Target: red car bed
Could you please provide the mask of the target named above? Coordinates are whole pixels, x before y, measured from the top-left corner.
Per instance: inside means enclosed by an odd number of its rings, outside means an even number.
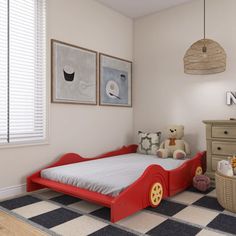
[[[43,178],[42,179],[40,174],[42,170],[38,171],[27,178],[27,191],[29,192],[45,188],[49,188],[60,192],[108,207],[111,209],[111,222],[115,222],[132,214],[148,206],[157,207],[163,198],[166,198],[174,195],[182,191],[191,186],[193,177],[196,175],[202,174],[205,170],[205,152],[198,153],[192,158],[183,163],[180,167],[170,171],[164,169],[159,165],[153,164],[146,168],[146,169],[140,177],[117,196],[112,196],[106,195],[70,185],[61,183]],[[137,149],[137,145],[131,145],[129,146],[125,146],[118,150],[107,153],[94,158],[83,158],[77,154],[71,153],[66,154],[53,164],[43,169],[75,163],[76,163],[111,157],[124,154],[135,153]]]

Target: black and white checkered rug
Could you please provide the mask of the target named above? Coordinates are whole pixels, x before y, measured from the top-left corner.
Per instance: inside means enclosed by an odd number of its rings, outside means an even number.
[[[198,192],[191,188],[171,198],[162,201],[161,205],[156,208],[148,208],[133,215],[114,224],[109,221],[110,215],[109,209],[73,197],[49,190],[38,192],[7,200],[0,202],[0,209],[10,213],[51,235],[80,236],[86,235],[99,236],[120,236],[143,235],[174,236],[190,236],[194,235],[205,236],[232,235],[236,235],[236,215],[224,210],[218,203],[215,196],[215,190],[212,188],[204,194]]]

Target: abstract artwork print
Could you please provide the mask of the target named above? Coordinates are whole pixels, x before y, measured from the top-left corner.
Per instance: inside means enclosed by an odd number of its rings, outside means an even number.
[[[91,104],[96,104],[96,92],[97,70],[97,53],[94,51],[86,49],[65,43],[56,40],[52,40],[52,94],[52,102],[72,103]]]
[[[131,96],[132,70],[132,62],[102,54],[100,54],[100,105],[123,106],[130,107],[132,106],[131,101]]]

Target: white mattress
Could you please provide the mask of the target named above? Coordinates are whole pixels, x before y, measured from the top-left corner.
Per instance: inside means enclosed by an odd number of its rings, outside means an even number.
[[[175,160],[171,158],[165,159],[159,158],[155,156],[135,153],[130,153],[132,154],[128,154],[101,159],[66,165],[46,169],[41,171],[41,177],[47,179],[62,183],[71,185],[75,186],[92,191],[112,196],[116,196],[122,191],[134,182],[140,177],[147,167],[153,164],[157,164],[161,166],[167,170],[171,170],[176,168],[183,164],[187,160]]]

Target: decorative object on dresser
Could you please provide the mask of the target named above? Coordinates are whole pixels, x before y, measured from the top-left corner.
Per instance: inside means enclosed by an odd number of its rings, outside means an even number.
[[[206,124],[206,131],[207,153],[207,170],[206,174],[210,177],[213,183],[215,182],[215,172],[217,169],[217,165],[219,161],[224,160],[228,160],[228,157],[233,155],[236,151],[236,121],[234,120],[206,120],[202,122]]]
[[[100,61],[99,76],[99,92],[100,90],[99,101],[100,105],[115,106],[119,106],[132,107],[132,62],[127,60],[122,59],[115,57],[100,53],[99,56]]]
[[[97,52],[66,43],[56,40],[51,40],[51,48],[52,52],[51,54],[52,60],[51,64],[52,82],[52,102],[63,103],[72,103],[94,105],[98,104],[97,103]]]

